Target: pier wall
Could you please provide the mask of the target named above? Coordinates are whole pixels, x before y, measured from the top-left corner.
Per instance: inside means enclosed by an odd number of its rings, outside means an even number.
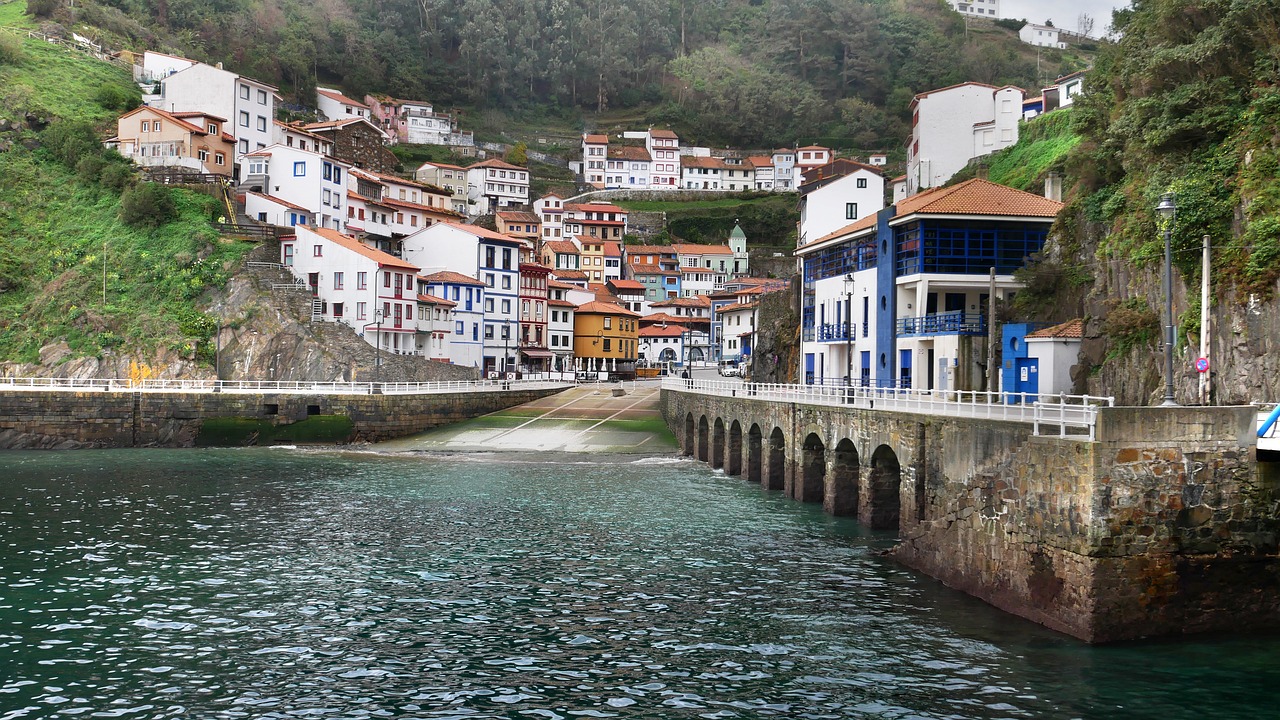
[[[466,392],[431,394],[379,394],[223,393],[99,391],[74,392],[33,390],[0,391],[0,448],[48,448],[189,447],[194,444],[204,421],[211,418],[257,418],[278,426],[292,424],[314,416],[342,416],[350,419],[353,427],[349,442],[373,442],[411,435],[441,425],[468,419],[552,395],[561,389],[516,389],[505,391]]]
[[[1102,408],[1095,440],[1035,436],[1028,424],[720,397],[663,389],[663,413],[685,453],[805,502],[822,503],[828,513],[853,516],[874,529],[896,530],[900,541],[890,554],[899,561],[1003,609],[1091,643],[1198,632],[1280,627],[1280,475],[1272,464],[1254,462],[1250,435],[1256,414],[1252,408]]]

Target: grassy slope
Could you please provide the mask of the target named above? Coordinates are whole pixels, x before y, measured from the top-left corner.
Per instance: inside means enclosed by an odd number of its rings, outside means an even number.
[[[1067,155],[1080,141],[1080,137],[1074,134],[1071,127],[1071,108],[1066,108],[1048,113],[1023,124],[1016,144],[984,158],[957,174],[952,180],[952,184],[974,177],[976,173],[975,166],[979,164],[986,167],[990,181],[1032,192],[1039,192],[1045,175],[1050,170],[1063,171]]]
[[[0,354],[2,360],[31,362],[41,346],[64,338],[79,355],[94,355],[113,347],[144,356],[161,347],[181,347],[210,336],[215,321],[200,313],[197,299],[209,286],[221,284],[248,245],[221,242],[211,228],[212,198],[188,191],[174,191],[180,214],[179,220],[154,230],[128,227],[119,221],[120,195],[81,179],[39,149],[32,151],[20,146],[0,155]],[[27,109],[39,109],[55,117],[87,120],[103,127],[103,138],[110,133],[114,113],[95,103],[96,89],[105,84],[130,84],[128,71],[36,39],[23,41],[24,59],[17,65],[0,66],[0,115],[14,118]],[[0,24],[11,25],[21,18],[23,2],[0,5]],[[107,284],[106,303],[102,291],[104,249],[106,254]],[[35,135],[26,130],[19,139],[30,141]]]

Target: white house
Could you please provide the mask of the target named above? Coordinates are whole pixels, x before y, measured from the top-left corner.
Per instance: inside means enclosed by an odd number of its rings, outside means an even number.
[[[781,191],[788,191],[797,189],[797,182],[795,168],[795,151],[783,148],[774,150],[771,155],[773,170],[773,189]]]
[[[302,208],[311,213],[315,225],[340,231],[345,230],[347,182],[350,166],[320,153],[281,145],[273,145],[245,156],[244,183],[259,190],[246,195],[246,214],[264,222],[285,226],[296,224],[290,216],[295,211],[290,208]]]
[[[1039,47],[1049,47],[1062,49],[1066,47],[1066,43],[1059,41],[1059,29],[1051,26],[1026,23],[1019,31],[1019,37],[1022,42]]]
[[[349,325],[369,343],[391,354],[419,355],[417,343],[417,266],[369,247],[335,230],[298,226],[294,237],[281,238],[281,262],[298,278],[308,286],[319,303],[318,318]]]
[[[576,287],[553,279],[548,282],[549,299],[548,346],[556,358],[551,367],[568,368],[573,367],[574,347],[574,312],[577,305],[568,298],[568,293],[577,289]]]
[[[879,168],[846,159],[838,159],[825,166],[809,170],[806,174],[806,183],[800,186],[800,215],[798,247],[874,213],[884,207],[885,181]]]
[[[752,168],[754,185],[754,189],[769,191],[774,189],[774,183],[775,171],[772,162],[772,158],[767,156],[753,156],[746,159]]]
[[[451,197],[451,210],[466,216],[468,205],[467,172],[464,168],[451,164],[432,162],[424,162],[415,171],[414,176],[420,182],[430,184],[448,191]]]
[[[963,15],[975,16],[990,19],[996,19],[1000,17],[999,0],[950,0],[951,5],[955,10]]]
[[[525,168],[510,164],[498,159],[489,159],[467,166],[468,202],[474,202],[467,211],[472,215],[485,215],[494,213],[499,208],[510,206],[526,206],[529,202],[529,171]]]
[[[608,145],[608,136],[600,134],[583,134],[583,177],[586,183],[600,189],[605,188]]]
[[[724,159],[706,156],[695,156],[685,155],[680,158],[681,170],[681,186],[685,189],[716,190],[725,189],[724,172],[728,169]]]
[[[718,337],[720,342],[719,355],[721,359],[743,361],[750,355],[757,320],[758,302],[738,302],[721,308],[718,313],[719,330]]]
[[[473,277],[484,283],[482,342],[484,349],[480,367],[486,374],[514,369],[519,345],[518,295],[520,287],[519,263],[530,248],[528,242],[475,226],[445,222],[436,224],[402,239],[403,255],[406,260],[424,267],[429,272],[450,271]]]
[[[331,156],[333,152],[333,144],[331,140],[298,127],[279,122],[273,121],[273,132],[271,144],[280,144],[290,147],[296,147],[303,150],[308,150]]]
[[[738,257],[730,245],[704,245],[684,243],[671,245],[677,254],[681,273],[681,294],[686,298],[709,295],[722,287],[734,274],[735,262],[746,262]],[[748,268],[742,267],[741,272],[745,273]]]
[[[564,236],[564,225],[563,221],[565,214],[564,199],[553,193],[536,200],[533,204],[533,211],[539,217],[542,230],[542,238],[544,242],[550,240],[561,240]]]
[[[451,301],[423,292],[418,292],[416,296],[417,302],[416,331],[416,354],[438,361],[451,362],[451,343],[454,333],[453,311],[456,305]]]
[[[822,146],[813,145],[798,148],[795,152],[795,182],[797,187],[811,180],[805,174],[814,169],[829,164],[834,158],[832,151],[828,148]]]
[[[452,336],[449,340],[448,349],[450,362],[457,365],[480,368],[484,354],[484,283],[468,275],[451,271],[439,271],[418,277],[419,291],[454,303],[452,315]]]
[[[641,328],[639,332],[638,347],[639,358],[649,364],[664,363],[681,363],[685,357],[684,343],[689,331],[686,326],[679,324],[651,324]]]
[[[651,156],[650,177],[650,187],[656,189],[678,189],[681,185],[681,170],[679,140],[678,135],[671,130],[649,128],[646,139],[646,148]]]
[[[273,123],[278,97],[277,88],[223,69],[220,64],[213,66],[176,56],[148,51],[143,54],[142,64],[134,67],[134,78],[141,83],[160,83],[159,93],[144,93],[145,104],[171,112],[200,112],[226,119],[225,131],[236,139],[235,162],[238,167],[247,153],[267,147],[275,141]],[[235,177],[243,179],[242,169]]]
[[[608,148],[605,187],[612,189],[650,189],[652,158],[650,152],[644,147],[625,145]]]
[[[1056,91],[1057,107],[1068,107],[1073,104],[1075,96],[1082,92],[1085,75],[1085,71],[1079,71],[1058,78],[1055,82],[1054,87]]]
[[[907,147],[907,195],[913,195],[922,190],[943,185],[973,158],[986,155],[1017,143],[1024,96],[1023,90],[1012,86],[998,87],[982,83],[968,82],[916,95],[911,104],[912,118],[912,134]]]
[[[340,120],[355,117],[370,118],[370,110],[368,105],[349,97],[334,89],[317,87],[316,92],[317,111],[328,121]]]
[[[1024,338],[1028,358],[1033,359],[1038,379],[1034,392],[1041,394],[1051,394],[1072,393],[1074,386],[1071,373],[1072,367],[1078,365],[1083,336],[1083,322],[1077,319],[1027,334]]]

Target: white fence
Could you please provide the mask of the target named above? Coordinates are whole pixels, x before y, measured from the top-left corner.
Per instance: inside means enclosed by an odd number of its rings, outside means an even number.
[[[1079,436],[1094,440],[1099,406],[1114,407],[1114,397],[1051,395],[1026,396],[1014,393],[963,391],[935,391],[855,386],[758,384],[736,381],[665,378],[662,389],[725,397],[736,397],[824,406],[860,408],[950,417],[1032,423],[1035,435]]]
[[[135,381],[123,379],[27,378],[0,378],[0,392],[16,389],[76,392],[92,391],[113,392],[260,393],[315,394],[395,394],[399,395],[486,392],[521,390],[558,389],[573,386],[574,382],[548,379],[389,383],[253,381],[147,379]]]

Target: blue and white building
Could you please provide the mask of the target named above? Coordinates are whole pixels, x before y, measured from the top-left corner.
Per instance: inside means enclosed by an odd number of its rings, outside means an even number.
[[[459,272],[444,270],[418,276],[420,291],[455,303],[453,310],[453,333],[449,345],[449,360],[454,364],[479,368],[484,358],[484,299],[485,284],[476,279]]]

